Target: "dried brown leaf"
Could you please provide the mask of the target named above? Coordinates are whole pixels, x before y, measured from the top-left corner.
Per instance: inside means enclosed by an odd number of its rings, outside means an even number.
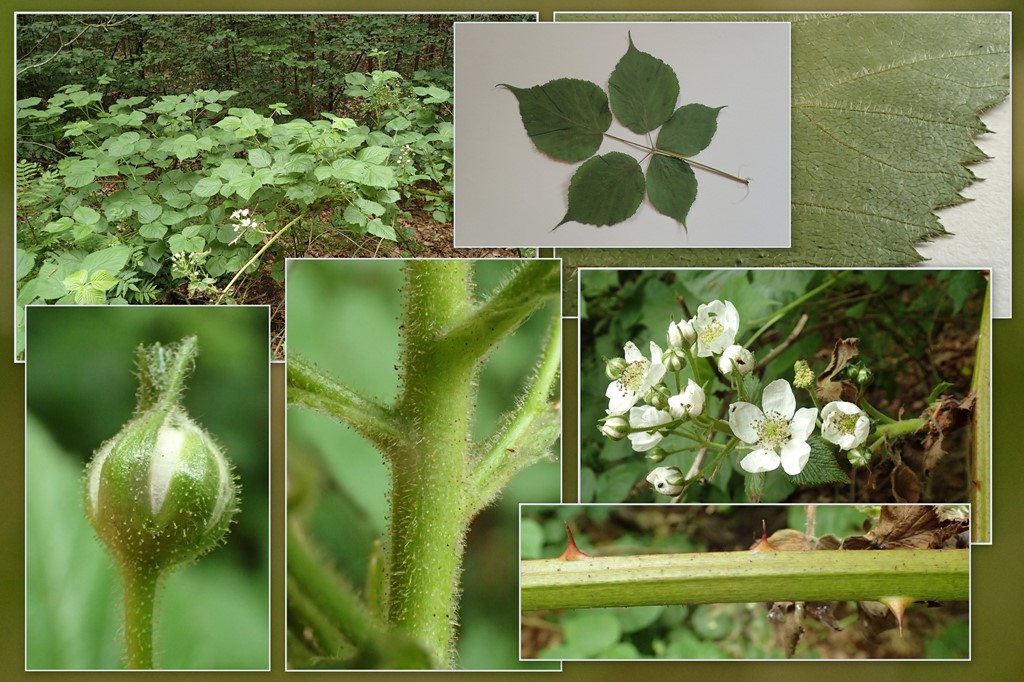
[[[848,379],[837,379],[845,370],[848,364],[860,354],[857,345],[860,339],[852,337],[836,341],[829,364],[817,379],[816,394],[822,403],[840,400],[851,402],[856,402],[858,391],[856,385]]]
[[[917,476],[910,468],[901,462],[894,469],[891,477],[892,491],[895,499],[899,502],[904,502],[915,503],[919,501],[921,496],[921,486]]]

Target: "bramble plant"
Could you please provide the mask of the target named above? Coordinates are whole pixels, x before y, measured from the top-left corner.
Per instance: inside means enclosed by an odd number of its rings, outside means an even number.
[[[346,387],[292,351],[288,356],[288,404],[320,412],[347,425],[375,446],[390,468],[388,527],[379,549],[371,554],[363,595],[321,558],[317,545],[296,514],[288,517],[289,631],[302,633],[303,642],[289,648],[289,660],[304,668],[452,668],[454,664],[463,555],[470,521],[497,497],[517,472],[547,457],[561,430],[557,391],[561,352],[560,318],[551,304],[561,293],[558,261],[528,259],[485,297],[474,293],[474,268],[470,260],[407,260],[401,297],[404,310],[400,330],[403,346],[400,389],[389,405]],[[481,387],[479,377],[486,358],[530,316],[546,305],[550,327],[537,354],[536,370],[515,407],[490,429],[490,436],[479,441],[472,435],[474,410]],[[316,267],[313,263],[300,263],[295,267]]]
[[[157,344],[137,349],[139,385],[135,415],[116,436],[102,444],[87,467],[85,477],[85,500],[88,519],[109,551],[122,577],[124,592],[124,628],[127,667],[135,669],[153,669],[153,624],[159,587],[167,574],[179,565],[190,563],[223,542],[238,508],[239,487],[227,457],[210,435],[186,413],[181,403],[185,381],[197,353],[197,338],[189,337],[170,347]]]
[[[268,114],[228,104],[237,91],[201,90],[152,98],[136,96],[105,103],[103,95],[76,85],[64,86],[45,101],[36,96],[17,101],[19,129],[17,264],[19,310],[30,303],[145,303],[164,300],[172,289],[186,283],[189,298],[221,302],[235,296],[237,279],[258,270],[265,252],[274,247],[276,256],[269,271],[277,279],[283,278],[283,255],[302,255],[310,241],[324,231],[341,230],[404,243],[411,233],[398,226],[402,200],[421,195],[437,220],[450,218],[452,126],[438,114],[450,104],[451,92],[433,85],[411,85],[399,77],[388,81],[401,98],[390,102],[396,108],[376,113],[377,129],[325,111],[318,120],[278,120],[290,113],[283,102],[270,105]],[[291,230],[291,244],[280,238]],[[348,74],[358,82],[365,74]]]
[[[854,468],[868,466],[886,455],[889,442],[927,426],[927,416],[894,419],[872,404],[864,391],[874,378],[869,365],[858,360],[857,338],[837,340],[828,367],[816,374],[805,359],[796,361],[791,379],[777,378],[763,385],[755,370],[780,354],[789,342],[772,349],[758,349],[753,345],[775,320],[842,278],[842,272],[831,276],[817,289],[777,311],[764,327],[751,334],[742,345],[737,342],[742,319],[734,303],[722,299],[699,304],[692,318],[668,322],[665,349],[651,340],[648,357],[631,340],[624,345],[623,355],[606,361],[608,407],[598,426],[603,435],[614,440],[629,439],[633,451],[642,452],[654,464],[676,453],[697,452],[687,473],[675,466],[657,466],[645,477],[656,492],[678,501],[692,485],[711,482],[733,454],[738,455],[748,499],[759,502],[769,477],[779,470],[793,484],[819,485],[849,482],[848,476],[835,459],[844,456]],[[706,397],[713,393],[726,396],[727,413],[717,417],[706,410]],[[804,317],[790,338],[791,343],[807,321]],[[689,367],[692,377],[683,381],[682,368]]]
[[[646,195],[656,210],[686,226],[686,218],[697,195],[697,182],[692,166],[747,185],[749,181],[690,159],[709,146],[716,132],[719,112],[724,108],[695,103],[675,107],[681,89],[675,71],[666,63],[636,48],[630,36],[628,49],[610,76],[607,95],[598,84],[581,79],[562,78],[525,89],[501,83],[516,96],[525,130],[538,149],[557,160],[574,163],[585,160],[573,176],[568,192],[568,210],[556,228],[571,221],[603,227],[621,222],[635,214]],[[651,159],[645,176],[637,159],[620,151],[597,156],[604,136],[646,153]],[[646,145],[608,133],[613,114],[628,130],[648,137]],[[656,142],[649,135],[660,127]]]

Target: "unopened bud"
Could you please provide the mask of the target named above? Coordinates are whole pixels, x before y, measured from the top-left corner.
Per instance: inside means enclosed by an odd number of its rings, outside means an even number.
[[[224,539],[237,508],[238,488],[230,462],[211,436],[187,414],[179,402],[184,380],[196,351],[196,340],[192,336],[177,346],[140,348],[139,357],[141,387],[136,416],[98,450],[86,469],[86,509],[88,518],[119,564],[160,572],[179,563],[190,561],[213,548]]]
[[[630,426],[627,420],[620,416],[613,416],[604,420],[599,428],[603,435],[614,440],[621,440],[627,436],[629,432]]]
[[[661,447],[655,447],[647,452],[645,457],[650,461],[655,463],[659,463],[666,458],[668,453]]]
[[[626,367],[627,363],[625,359],[621,357],[617,357],[606,361],[606,375],[608,379],[613,381],[619,379],[623,371]]]

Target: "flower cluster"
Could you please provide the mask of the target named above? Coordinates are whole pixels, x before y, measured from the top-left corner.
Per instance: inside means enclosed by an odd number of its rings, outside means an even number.
[[[255,214],[250,215],[249,209],[238,209],[231,214],[232,228],[236,235],[228,245],[233,245],[239,241],[248,231],[254,231],[264,235],[271,233],[263,228],[264,222],[256,220]]]
[[[634,451],[649,452],[648,458],[658,463],[670,454],[659,444],[671,433],[726,453],[736,448],[744,452],[738,465],[749,474],[760,474],[781,468],[792,477],[802,473],[813,453],[809,440],[819,424],[819,412],[815,406],[798,407],[793,387],[786,379],[773,380],[761,390],[759,405],[744,399],[748,393],[756,392],[757,383],[745,378],[757,365],[753,352],[735,342],[740,326],[740,315],[731,301],[716,300],[700,305],[694,317],[669,323],[665,350],[652,340],[647,356],[631,341],[625,343],[623,356],[607,361],[607,415],[598,426],[603,435],[616,441],[628,438]],[[858,449],[866,440],[871,427],[868,415],[852,402],[834,401],[827,404],[820,412],[820,438],[847,452],[852,463],[864,458],[864,453]],[[715,371],[741,398],[728,405],[727,422],[705,414],[707,370]],[[687,478],[676,466],[658,466],[646,478],[658,493],[674,496],[682,494]],[[799,389],[811,390],[815,376],[805,362],[796,366],[795,384]],[[723,432],[734,437],[728,445],[714,444],[712,435]],[[689,363],[695,377],[683,379],[679,373]],[[674,378],[675,391],[665,385],[668,378]],[[695,477],[696,468],[688,476]]]

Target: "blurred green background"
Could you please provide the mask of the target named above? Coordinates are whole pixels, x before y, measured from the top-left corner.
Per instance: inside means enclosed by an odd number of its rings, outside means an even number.
[[[688,605],[664,605],[529,612],[523,614],[524,655],[568,659],[784,659],[784,650],[763,602]],[[523,560],[558,558],[566,548],[566,523],[572,528],[580,550],[597,557],[671,553],[744,551],[760,540],[763,520],[769,535],[787,528],[803,534],[807,529],[805,505],[686,506],[646,505],[523,506],[521,549]],[[858,610],[854,602],[833,602],[830,611],[841,631],[836,632],[811,616],[814,606],[809,604],[802,624],[805,630],[792,658],[913,658],[963,659],[969,656],[969,603],[952,602],[930,607],[916,603],[907,609],[902,637],[891,617],[878,618],[879,632],[872,634],[858,623]],[[814,537],[832,534],[839,539],[862,534],[870,516],[866,509],[843,505],[818,505],[815,512]]]
[[[356,390],[388,405],[395,399],[399,386],[402,263],[391,260],[290,260],[287,272],[287,352],[316,363],[319,369]],[[357,586],[364,585],[371,542],[385,532],[388,503],[388,473],[379,453],[353,431],[327,417],[300,408],[288,408],[288,437],[289,514],[296,514],[341,571]],[[462,669],[519,669],[517,638],[518,608],[516,544],[519,502],[559,501],[559,463],[543,462],[519,473],[497,503],[472,522],[463,577],[457,664]],[[541,351],[557,303],[553,301],[540,310],[490,354],[479,379],[480,390],[473,431],[477,440],[490,436],[501,414],[513,408],[515,399],[525,390]],[[513,271],[517,261],[475,260],[476,295],[483,297]]]
[[[101,443],[117,434],[134,413],[136,387],[135,350],[140,344],[173,343],[192,333],[198,337],[199,354],[184,397],[185,408],[225,449],[242,483],[241,511],[224,544],[194,564],[177,569],[167,580],[157,608],[155,647],[157,667],[172,669],[265,669],[269,665],[269,366],[268,307],[32,307],[28,311],[28,338],[32,346],[27,366],[26,503],[26,666],[31,669],[79,669],[120,668],[123,664],[121,593],[117,572],[84,515],[82,488],[83,467]]]

